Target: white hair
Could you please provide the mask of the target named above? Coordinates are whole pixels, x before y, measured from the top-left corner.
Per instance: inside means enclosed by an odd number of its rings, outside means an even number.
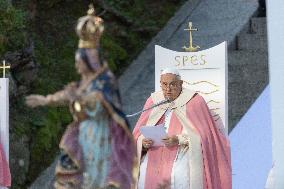
[[[173,74],[177,76],[177,79],[181,80],[181,76],[177,69],[173,68],[166,68],[164,69],[163,69],[160,75],[161,76],[165,74],[170,74],[168,73]]]

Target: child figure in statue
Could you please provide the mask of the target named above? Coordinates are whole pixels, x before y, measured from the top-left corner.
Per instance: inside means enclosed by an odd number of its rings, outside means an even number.
[[[137,159],[135,155],[135,146],[133,141],[131,132],[129,130],[127,121],[124,115],[121,111],[119,94],[115,79],[108,67],[106,62],[101,59],[99,52],[99,41],[103,31],[103,20],[99,17],[95,16],[94,10],[91,6],[87,16],[79,18],[76,30],[80,39],[78,48],[75,58],[77,71],[81,76],[81,81],[71,83],[65,87],[65,89],[54,94],[45,96],[37,95],[31,95],[26,98],[26,104],[32,107],[50,105],[69,105],[74,121],[69,125],[62,138],[60,144],[61,154],[56,169],[56,173],[55,189],[99,189],[112,188],[129,189],[133,188],[136,182],[137,166]]]

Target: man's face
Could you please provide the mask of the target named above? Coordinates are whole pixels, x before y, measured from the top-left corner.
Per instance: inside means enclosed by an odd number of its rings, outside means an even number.
[[[174,74],[169,73],[167,74],[163,74],[160,79],[160,82],[164,97],[172,101],[176,99],[180,94],[182,89],[182,80],[179,80],[177,76]]]

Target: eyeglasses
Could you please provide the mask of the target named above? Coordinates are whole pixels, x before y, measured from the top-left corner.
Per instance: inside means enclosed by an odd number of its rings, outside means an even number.
[[[161,88],[164,89],[171,88],[169,89],[174,89],[178,88],[178,87],[180,83],[179,81],[175,81],[170,83],[163,82],[159,83],[161,84]]]

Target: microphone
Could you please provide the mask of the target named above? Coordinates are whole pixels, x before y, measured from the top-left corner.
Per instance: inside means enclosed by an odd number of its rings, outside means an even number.
[[[126,117],[132,117],[144,112],[156,107],[161,105],[164,104],[172,102],[170,100],[170,99],[167,98],[167,99],[161,101],[155,104],[148,108],[142,110],[135,113],[126,115]]]

